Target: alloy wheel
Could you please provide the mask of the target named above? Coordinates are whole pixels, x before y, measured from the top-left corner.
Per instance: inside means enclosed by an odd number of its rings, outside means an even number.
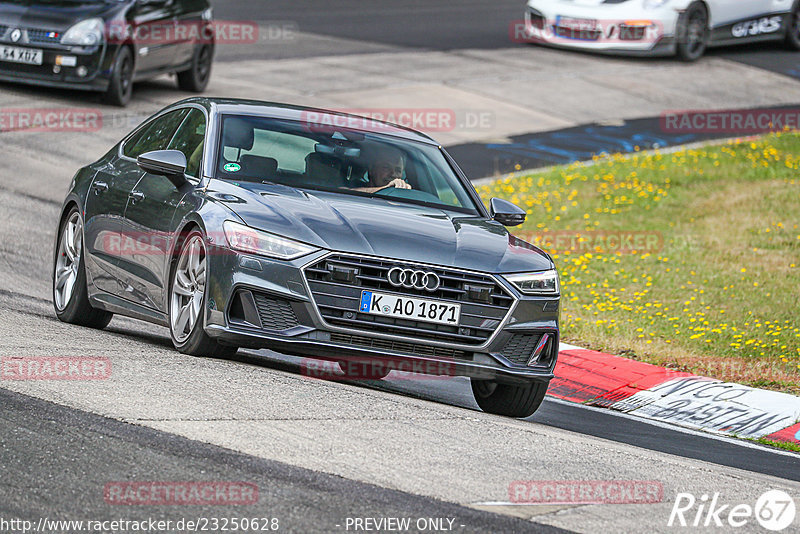
[[[54,292],[55,304],[59,311],[64,310],[70,302],[74,291],[81,259],[83,230],[81,216],[75,211],[63,227],[59,243],[58,254],[56,259]]]
[[[175,340],[179,343],[185,342],[194,329],[197,322],[201,316],[206,284],[206,250],[201,236],[197,235],[191,237],[182,250],[176,269],[172,287],[170,303],[170,319],[172,330]]]

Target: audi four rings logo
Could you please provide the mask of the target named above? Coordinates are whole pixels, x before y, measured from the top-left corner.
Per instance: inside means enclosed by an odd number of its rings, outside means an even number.
[[[395,267],[390,270],[388,274],[388,280],[390,284],[396,287],[401,287],[409,289],[416,289],[430,291],[434,291],[440,287],[440,279],[437,274],[430,272],[426,272],[418,270],[406,269]]]

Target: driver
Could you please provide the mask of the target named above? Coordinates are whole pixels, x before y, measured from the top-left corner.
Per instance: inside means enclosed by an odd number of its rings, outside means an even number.
[[[402,189],[411,189],[412,187],[402,178],[404,174],[404,158],[402,152],[395,148],[388,146],[380,146],[375,149],[375,152],[368,170],[368,175],[369,186],[365,187],[355,188],[354,190],[363,192],[374,193],[387,188],[392,187]]]

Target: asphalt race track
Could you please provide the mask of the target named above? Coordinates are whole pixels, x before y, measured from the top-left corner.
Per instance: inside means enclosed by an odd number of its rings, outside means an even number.
[[[291,22],[304,32],[404,48],[430,50],[491,49],[507,48],[511,43],[509,25],[514,21],[521,20],[525,2],[514,0],[499,0],[492,2],[473,0],[450,1],[446,0],[407,0],[370,2],[366,4],[357,0],[338,1],[334,3],[317,0],[286,0],[274,1],[230,0],[215,7],[217,17],[233,20],[255,20],[265,22]],[[714,57],[721,57],[800,78],[800,59],[779,44],[766,43],[759,45],[751,45],[713,49],[709,54]],[[264,49],[259,53],[272,58],[270,50]],[[251,55],[259,51],[248,51]]]
[[[138,85],[130,108],[122,111],[102,105],[94,95],[0,84],[0,108],[65,107],[101,110],[103,127],[85,132],[0,132],[0,356],[87,356],[111,359],[111,378],[97,381],[0,381],[0,518],[79,520],[222,517],[278,517],[282,532],[347,532],[352,518],[450,518],[455,532],[674,532],[667,524],[677,493],[718,494],[722,503],[752,505],[768,489],[800,492],[800,456],[758,445],[654,424],[609,412],[549,399],[530,420],[512,420],[478,412],[465,379],[403,380],[391,375],[385,381],[356,383],[310,379],[301,372],[301,360],[266,351],[241,351],[231,360],[197,359],[174,352],[165,329],[117,316],[104,332],[59,323],[50,304],[50,258],[60,203],[74,170],[98,157],[141,120],[169,102],[184,97],[167,77]],[[609,59],[509,43],[508,23],[521,17],[522,2],[448,2],[443,0],[383,2],[313,2],[230,0],[216,6],[216,17],[294,28],[294,38],[220,49],[209,94],[243,96],[327,106],[417,106],[426,99],[457,100],[464,109],[492,110],[492,130],[442,132],[443,142],[463,157],[473,178],[509,171],[521,160],[493,161],[494,147],[516,143],[552,147],[575,154],[601,128],[627,128],[610,147],[620,151],[638,135],[658,135],[653,122],[661,109],[681,107],[687,94],[697,95],[688,107],[720,104],[733,107],[788,106],[800,102],[800,57],[773,46],[719,50],[692,67],[670,61]],[[258,502],[243,506],[119,506],[104,499],[105,485],[126,481],[241,481],[258,486]],[[509,503],[511,484],[529,480],[643,480],[663,484],[663,501],[650,504],[534,505]],[[552,94],[564,78],[602,86],[593,97],[606,106],[590,110],[584,89]],[[542,107],[523,101],[528,83],[541,88]],[[538,167],[563,161],[541,151],[525,163]],[[641,74],[642,85],[614,85],[621,75]],[[654,85],[664,91],[666,103],[645,98]],[[536,65],[536,73],[522,73],[527,62]],[[703,139],[668,139],[666,145]]]
[[[94,502],[103,498],[102,490],[109,478],[124,479],[134,476],[144,480],[193,480],[199,471],[210,478],[245,480],[260,487],[260,499],[248,512],[249,517],[279,518],[286,529],[299,532],[333,531],[346,522],[346,514],[362,517],[393,516],[449,517],[465,532],[518,532],[530,527],[520,518],[505,517],[453,504],[378,487],[250,456],[157,431],[145,429],[6,391],[0,390],[3,411],[0,415],[4,464],[2,468],[4,487],[18,490],[4,492],[4,514],[35,522],[42,516],[53,519],[73,516],[76,510],[91,511],[92,520],[117,520],[117,511],[111,506],[100,507]],[[238,515],[236,507],[195,506],[191,515],[198,517]],[[186,511],[174,506],[152,507],[151,516],[176,522],[186,516]],[[558,528],[535,525],[540,532],[564,532]],[[49,495],[59,495],[57,499],[42,498]],[[101,465],[107,467],[101,471],[93,467]]]

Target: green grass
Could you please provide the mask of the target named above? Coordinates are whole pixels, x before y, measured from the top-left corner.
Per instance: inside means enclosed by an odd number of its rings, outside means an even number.
[[[528,221],[513,233],[538,244],[552,254],[561,274],[563,302],[563,340],[680,370],[796,394],[800,393],[800,172],[800,134],[783,132],[758,139],[666,154],[654,153],[596,158],[592,165],[578,164],[523,176],[512,177],[478,188],[483,198],[504,197],[528,210]],[[619,251],[597,237],[601,236],[638,236],[642,240],[631,249]]]
[[[760,438],[753,441],[755,441],[762,444],[781,449],[793,452],[797,452],[800,453],[800,445],[793,443],[786,442],[780,441],[775,441],[764,438]]]

